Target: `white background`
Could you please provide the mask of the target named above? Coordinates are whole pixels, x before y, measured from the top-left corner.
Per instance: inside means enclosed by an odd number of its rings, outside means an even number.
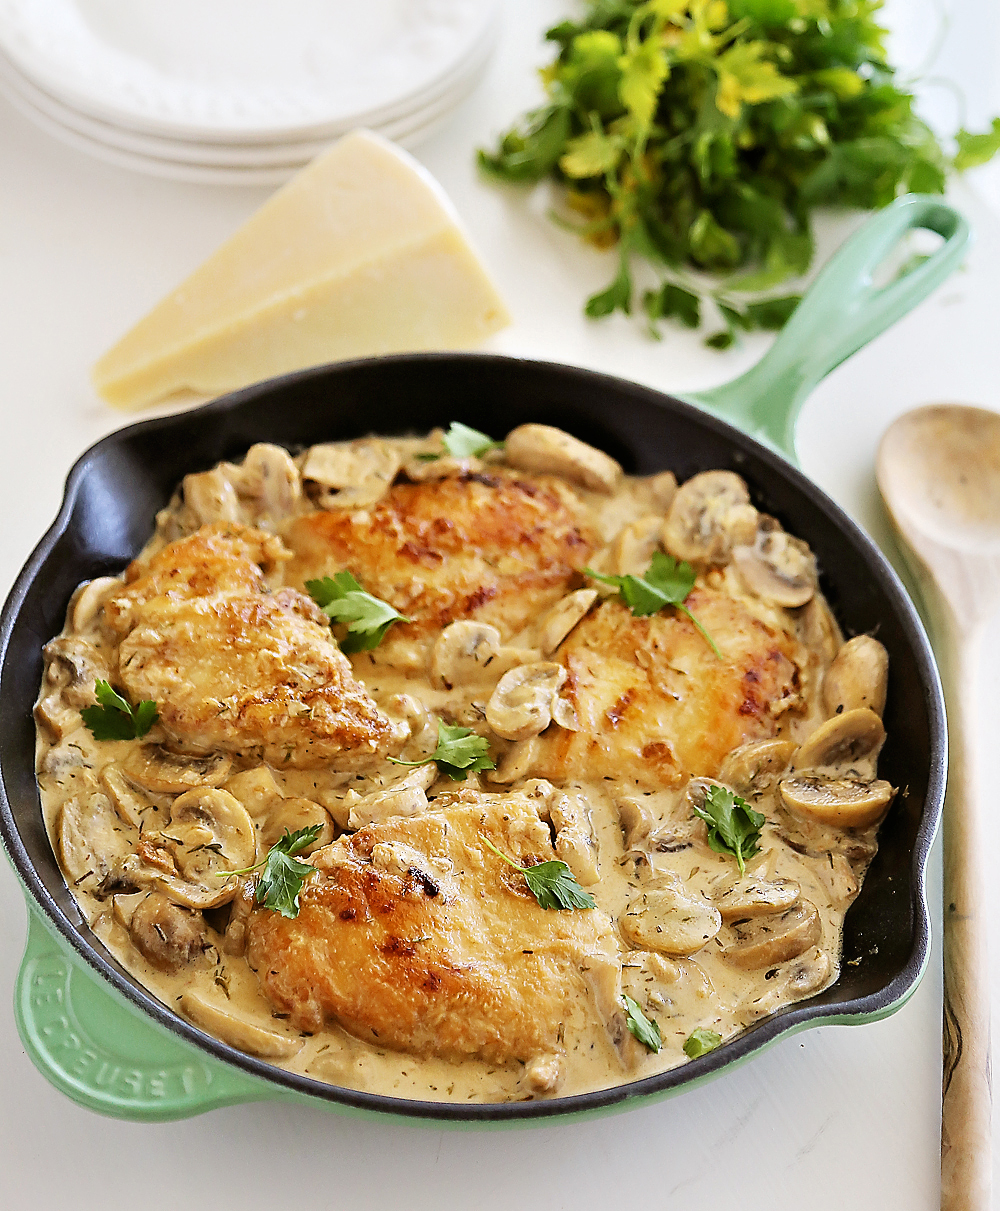
[[[596,1121],[516,1131],[448,1131],[351,1120],[306,1107],[252,1104],[158,1127],[113,1122],[76,1107],[50,1087],[25,1058],[8,1006],[24,936],[25,908],[10,868],[0,866],[0,1207],[92,1210],[131,1203],[153,1211],[188,1203],[228,1210],[252,1205],[276,1208],[404,1207],[442,1211],[520,1207],[582,1211],[615,1206],[794,1211],[925,1211],[938,1205],[941,972],[937,951],[919,991],[896,1016],[874,1026],[821,1028],[781,1043],[736,1071],[663,1104]],[[57,510],[65,472],[86,445],[124,421],[93,396],[86,373],[94,359],[258,206],[269,191],[174,184],[104,166],[56,143],[0,101],[0,587],[6,588]],[[593,366],[678,392],[728,379],[760,355],[763,336],[721,356],[704,349],[694,335],[672,330],[658,346],[620,316],[596,326],[580,317],[581,299],[612,276],[610,261],[544,221],[545,202],[479,182],[471,156],[540,96],[531,67],[546,60],[539,32],[572,8],[572,0],[509,0],[497,55],[474,96],[417,153],[453,197],[511,307],[516,324],[490,344],[495,349]],[[833,374],[812,396],[800,420],[799,447],[803,468],[881,540],[886,532],[871,472],[877,437],[895,415],[924,401],[955,400],[999,408],[1000,170],[990,168],[952,198],[973,222],[979,239],[966,267],[925,304]],[[958,0],[931,74],[960,84],[966,112],[951,89],[929,83],[921,89],[923,110],[947,133],[959,121],[980,125],[1000,108],[1000,10],[994,0]],[[916,69],[931,49],[943,10],[929,0],[894,0],[885,11],[898,63]],[[1000,712],[991,693],[974,714],[982,752],[994,750]],[[983,660],[985,689],[1000,678],[1000,635],[993,627]],[[930,889],[938,922],[939,860],[935,850]]]

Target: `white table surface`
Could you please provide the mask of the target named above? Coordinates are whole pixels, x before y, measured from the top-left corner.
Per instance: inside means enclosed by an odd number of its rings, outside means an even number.
[[[301,1106],[248,1105],[156,1127],[114,1122],[77,1107],[50,1087],[24,1056],[9,1008],[26,925],[22,893],[9,867],[0,862],[0,1207],[94,1211],[116,1204],[174,1211],[182,1201],[226,1211],[250,1205],[286,1208],[397,1207],[443,1211],[520,1207],[578,1211],[623,1206],[698,1210],[925,1211],[938,1205],[941,976],[937,947],[924,982],[901,1012],[878,1025],[819,1028],[783,1042],[728,1075],[664,1103],[601,1120],[516,1131],[450,1131],[357,1121]],[[0,408],[4,422],[0,457],[0,585],[5,589],[58,508],[64,475],[81,450],[125,419],[95,399],[86,372],[95,358],[259,205],[269,191],[175,184],[108,167],[64,147],[0,102]],[[667,390],[684,391],[728,379],[760,356],[763,336],[723,355],[707,351],[692,334],[672,330],[656,345],[620,316],[596,326],[581,317],[581,300],[613,274],[610,258],[586,249],[544,220],[545,199],[489,186],[477,179],[471,155],[539,96],[531,67],[546,60],[538,32],[571,8],[571,0],[509,0],[499,51],[477,92],[417,154],[449,190],[511,307],[516,323],[490,343],[497,350],[592,366]],[[876,439],[894,416],[922,402],[953,400],[1000,408],[1000,220],[1000,172],[980,172],[977,195],[960,185],[952,199],[975,224],[978,240],[965,268],[923,305],[830,376],[811,397],[800,420],[799,447],[803,468],[880,540],[887,534],[871,470]],[[972,123],[1000,109],[1000,16],[992,0],[962,0],[933,70],[962,81]],[[933,0],[896,0],[886,11],[901,62],[917,64],[930,43],[939,8]],[[991,692],[974,715],[984,754],[995,747],[1000,711]],[[925,110],[944,125],[955,119],[952,94],[927,88]],[[1000,674],[1000,629],[993,627],[984,664],[983,686],[990,692]],[[940,860],[936,847],[929,890],[939,924]]]

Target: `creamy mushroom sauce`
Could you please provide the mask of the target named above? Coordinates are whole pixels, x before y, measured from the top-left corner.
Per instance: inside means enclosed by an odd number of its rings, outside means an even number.
[[[79,709],[94,702],[94,677],[110,676],[112,646],[102,625],[102,603],[122,582],[111,578],[82,585],[71,602],[63,635],[46,648],[46,671],[38,706],[37,768],[46,825],[70,888],[93,931],[126,968],[159,999],[223,1040],[294,1072],[350,1088],[409,1098],[491,1102],[600,1089],[684,1064],[683,1042],[700,1026],[729,1039],[760,1018],[831,983],[838,976],[843,918],[876,851],[875,832],[893,791],[875,780],[875,759],[885,735],[867,707],[880,715],[885,695],[885,649],[865,636],[846,644],[817,586],[809,549],[752,509],[724,472],[721,490],[708,473],[709,505],[685,531],[672,474],[600,482],[575,461],[521,453],[513,434],[505,456],[526,471],[555,471],[592,513],[603,544],[588,564],[605,572],[644,572],[667,517],[687,535],[672,552],[689,558],[707,540],[698,580],[738,599],[754,617],[801,640],[806,652],[795,699],[777,705],[773,738],[738,749],[724,761],[717,777],[766,816],[759,848],[740,887],[735,859],[709,849],[705,825],[691,814],[710,778],[650,791],[629,779],[561,782],[586,802],[600,877],[587,888],[620,929],[623,955],[622,986],[659,1025],[664,1039],[659,1055],[634,1046],[626,1067],[582,987],[561,1031],[567,1053],[557,1086],[520,1066],[414,1057],[359,1041],[331,1023],[313,1036],[300,1035],[274,1012],[242,954],[226,953],[227,906],[206,912],[177,971],[160,970],[134,946],[128,925],[147,893],[94,895],[113,859],[98,853],[103,835],[112,852],[135,845],[137,810],[162,820],[175,796],[106,773],[127,752],[164,738],[157,728],[143,741],[97,742],[81,723]],[[367,507],[386,489],[400,463],[416,477],[468,474],[505,458],[415,460],[416,454],[441,450],[440,430],[422,439],[369,439],[360,481],[288,485],[258,472],[271,459],[291,465],[283,451],[258,445],[243,466],[227,464],[187,479],[159,520],[145,555],[213,520],[239,520],[280,535],[295,518],[320,508]],[[425,712],[474,726],[485,735],[483,687],[442,689],[429,678],[427,646],[391,639],[376,651],[352,655],[354,674],[403,734],[427,727]],[[392,763],[360,776],[333,763],[321,770],[271,770],[283,795],[322,806],[340,836],[364,796],[408,778],[426,783],[429,802],[457,785],[430,772],[420,779]],[[707,921],[708,945],[670,942],[675,954],[656,954],[658,926],[640,914],[658,899],[669,920]],[[530,768],[517,778],[518,745],[489,736],[499,772],[470,776],[466,785],[494,791],[532,785]],[[545,618],[504,639],[508,647],[538,651]],[[824,739],[823,731],[860,707],[864,716],[854,735]],[[754,554],[773,557],[780,588],[763,584]],[[297,456],[294,474],[330,455],[332,444]],[[795,758],[819,736],[819,751],[806,762]],[[238,757],[229,777],[259,765]],[[193,786],[212,760],[190,765]],[[768,594],[799,603],[778,605]]]

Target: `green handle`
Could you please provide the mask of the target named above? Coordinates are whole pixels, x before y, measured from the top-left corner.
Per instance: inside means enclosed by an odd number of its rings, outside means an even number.
[[[798,462],[793,441],[797,415],[807,395],[832,370],[918,304],[959,265],[972,234],[967,221],[943,201],[930,196],[910,195],[900,198],[865,223],[828,261],[765,356],[746,373],[724,385],[684,397],[690,402],[710,408],[752,436],[781,451],[793,464]],[[872,276],[880,264],[908,231],[922,227],[942,235],[944,242],[926,260],[884,287],[873,286]]]
[[[160,1121],[181,1118],[227,1105],[282,1096],[276,1089],[217,1060],[206,1058],[191,1044],[175,1036],[128,1003],[68,953],[67,945],[51,934],[29,901],[27,944],[15,987],[15,1014],[20,1037],[34,1065],[57,1088],[80,1105],[103,1114],[131,1120]]]

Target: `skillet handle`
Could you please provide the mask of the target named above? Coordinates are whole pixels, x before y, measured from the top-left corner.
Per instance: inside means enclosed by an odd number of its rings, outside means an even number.
[[[795,422],[804,399],[828,373],[917,305],[958,266],[971,240],[971,228],[959,213],[934,196],[910,195],[898,199],[865,223],[828,261],[765,356],[747,372],[731,382],[686,397],[690,402],[710,408],[752,436],[780,450],[793,464],[797,463],[794,442]],[[875,270],[908,231],[922,227],[940,234],[945,241],[926,260],[886,286],[876,288],[871,281]]]
[[[265,1083],[205,1056],[127,1004],[67,954],[67,948],[51,934],[29,902],[27,944],[15,985],[15,1014],[20,1038],[37,1069],[58,1089],[82,1107],[118,1118],[149,1122],[177,1119],[227,1105],[276,1097]]]

